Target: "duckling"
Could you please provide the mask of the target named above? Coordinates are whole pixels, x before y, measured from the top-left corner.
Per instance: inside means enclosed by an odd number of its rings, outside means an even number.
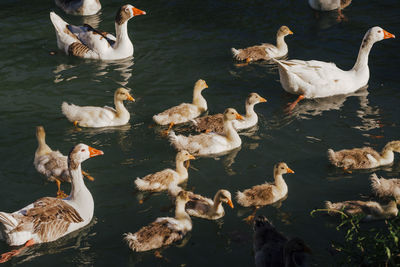
[[[187,232],[192,231],[192,222],[190,217],[185,210],[185,205],[190,199],[188,193],[185,191],[181,191],[177,196],[176,201],[175,218],[169,217],[161,217],[157,219],[149,225],[142,228],[134,234],[130,233],[124,234],[124,238],[130,248],[134,251],[140,252],[160,248],[171,244],[179,240],[183,239]]]
[[[180,105],[172,107],[160,113],[153,116],[153,120],[160,125],[170,125],[170,129],[175,124],[184,123],[199,116],[208,109],[207,102],[201,94],[201,92],[205,89],[209,87],[204,80],[200,79],[195,83],[193,94],[193,99],[192,103],[181,103]]]
[[[386,197],[391,196],[395,198],[397,202],[397,204],[400,204],[400,179],[386,179],[382,177],[380,179],[374,172],[370,177],[371,182],[372,190],[377,196],[382,197]]]
[[[246,111],[246,115],[243,116],[243,120],[232,120],[233,127],[237,130],[241,130],[250,128],[256,125],[258,121],[258,117],[254,110],[254,105],[260,103],[267,102],[267,100],[256,93],[251,93],[247,98],[245,104]],[[219,114],[210,115],[202,117],[197,118],[193,120],[195,130],[198,132],[210,132],[210,131],[222,134],[224,133],[223,122],[223,114],[219,113]]]
[[[139,190],[144,191],[148,190],[150,191],[157,192],[167,190],[169,186],[173,185],[177,185],[187,180],[188,176],[188,172],[184,165],[184,162],[196,158],[190,154],[185,150],[181,150],[183,151],[178,152],[176,156],[176,170],[168,169],[170,168],[151,174],[145,176],[145,177],[136,179],[135,182],[136,185]]]
[[[249,189],[244,190],[243,192],[237,191],[236,199],[239,204],[245,207],[253,206],[254,208],[253,214],[244,219],[249,222],[253,219],[256,212],[259,207],[272,204],[280,200],[286,196],[288,192],[288,187],[284,180],[282,175],[288,173],[294,173],[294,171],[288,167],[286,163],[280,162],[274,165],[274,176],[275,184],[265,183],[260,185],[256,185]]]
[[[394,160],[394,152],[400,153],[400,141],[391,141],[386,144],[381,153],[379,153],[370,147],[357,148],[351,149],[346,149],[335,152],[329,148],[327,152],[329,161],[334,165],[345,169],[366,169],[379,167],[379,166],[391,164]]]
[[[232,208],[234,208],[231,198],[231,194],[228,190],[220,189],[215,195],[213,200],[205,197],[198,194],[194,194],[193,192],[187,191],[190,199],[186,204],[185,208],[187,213],[191,216],[212,220],[216,220],[223,217],[225,213],[222,203],[226,203]],[[168,188],[169,195],[176,196],[183,189],[177,186],[172,186]]]
[[[43,126],[36,126],[36,135],[38,143],[38,147],[35,152],[34,165],[37,171],[41,174],[45,176],[49,181],[56,182],[58,190],[57,195],[58,198],[64,198],[68,196],[60,189],[61,182],[67,182],[71,183],[71,176],[68,167],[67,156],[63,155],[60,151],[53,151],[46,143],[45,138],[46,134]],[[92,181],[95,179],[83,170],[82,174],[90,180]]]
[[[281,26],[277,32],[276,40],[277,44],[276,46],[268,43],[264,43],[260,45],[253,46],[246,48],[242,49],[238,49],[232,48],[233,57],[237,60],[249,62],[253,61],[264,60],[269,60],[272,58],[277,58],[285,56],[288,52],[288,47],[283,38],[288,35],[294,33],[286,26]]]
[[[365,201],[356,200],[352,201],[346,201],[334,203],[326,200],[325,205],[326,209],[341,211],[347,214],[353,216],[362,214],[366,216],[362,220],[366,221],[385,219],[389,219],[397,216],[398,212],[396,201],[391,201],[386,205],[382,205],[377,202],[373,201]]]
[[[255,263],[256,267],[265,267],[269,266],[273,267],[278,266],[308,266],[308,254],[311,254],[311,249],[306,245],[302,239],[296,237],[288,240],[288,238],[276,230],[276,229],[268,220],[265,216],[258,216],[255,220],[253,226],[254,231],[253,240],[253,247],[255,254]]]
[[[115,109],[107,106],[103,107],[85,106],[77,106],[73,104],[69,104],[65,102],[62,103],[62,113],[66,116],[69,121],[73,122],[75,126],[88,127],[102,127],[117,126],[124,125],[128,123],[130,118],[130,114],[124,106],[123,102],[124,100],[135,101],[133,97],[130,94],[128,89],[120,88],[115,91],[114,95],[114,99]]]
[[[216,133],[204,133],[197,135],[184,136],[182,135],[176,135],[174,131],[169,132],[169,139],[173,146],[178,150],[186,149],[190,153],[194,155],[205,156],[205,155],[220,154],[235,149],[241,145],[241,140],[238,134],[234,128],[233,129],[232,121],[236,119],[243,119],[243,117],[237,113],[235,109],[229,108],[224,111],[224,136]]]

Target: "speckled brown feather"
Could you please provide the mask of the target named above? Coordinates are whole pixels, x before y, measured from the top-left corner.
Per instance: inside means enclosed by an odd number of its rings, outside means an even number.
[[[129,20],[131,16],[130,12],[126,11],[126,5],[125,5],[121,7],[120,8],[117,12],[115,19],[115,21],[118,25],[122,25],[124,23],[128,20]]]
[[[262,206],[270,204],[274,203],[273,202],[272,185],[270,184],[264,184],[260,185],[256,185],[249,189],[247,189],[242,193],[244,194],[246,198],[245,203],[238,202],[242,205],[247,207],[248,206]]]
[[[43,243],[55,240],[63,236],[68,229],[71,223],[76,223],[83,222],[83,220],[77,211],[71,206],[64,201],[56,198],[44,197],[33,203],[33,208],[27,210],[26,215],[17,214],[13,215],[17,220],[21,220],[19,224],[13,231],[21,231],[33,229],[32,233],[37,234]]]
[[[141,179],[150,183],[159,183],[167,186],[174,182],[174,177],[173,172],[175,172],[171,169],[167,169],[162,171],[147,175]]]
[[[211,208],[210,203],[206,198],[200,195],[192,193],[193,192],[188,191],[189,196],[190,200],[186,203],[185,208],[186,210],[190,209],[192,210],[196,210],[197,213],[204,215],[208,214]]]
[[[367,156],[369,154],[378,160],[381,157],[380,154],[373,149],[369,147],[364,147],[362,148],[346,149],[338,151],[333,154],[328,150],[328,156],[331,163],[332,164],[338,167],[341,167],[349,169],[362,169],[371,168],[371,163]]]
[[[217,114],[205,116],[198,118],[195,119],[196,123],[194,126],[195,131],[199,132],[203,132],[207,130],[221,134],[225,133],[224,132],[224,129],[223,114],[219,113]]]
[[[88,47],[80,42],[73,42],[68,48],[68,54],[74,56],[81,57],[82,59],[85,55],[85,54],[89,52],[90,50]]]
[[[268,60],[271,59],[267,53],[265,52],[266,46],[264,45],[255,45],[257,46],[253,46],[242,49],[237,49],[240,51],[239,52],[236,56],[235,54],[235,59],[243,61],[249,58],[252,61],[264,60]]]

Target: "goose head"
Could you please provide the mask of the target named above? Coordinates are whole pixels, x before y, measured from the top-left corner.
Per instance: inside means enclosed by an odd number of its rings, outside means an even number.
[[[274,169],[274,175],[280,175],[290,173],[294,173],[294,171],[288,167],[286,163],[282,162],[275,164]]]
[[[121,101],[121,102],[125,100],[134,101],[136,100],[130,95],[130,91],[128,89],[122,88],[118,88],[115,92],[114,97],[116,101]]]
[[[246,104],[251,105],[257,104],[258,103],[267,102],[267,100],[256,93],[250,93],[247,99]]]
[[[115,21],[118,25],[122,25],[123,24],[135,16],[141,15],[145,15],[146,13],[146,12],[135,7],[129,4],[128,4],[121,7],[120,8],[117,12],[116,16]]]
[[[81,143],[72,148],[72,149],[69,154],[68,159],[68,163],[70,168],[75,169],[84,161],[92,157],[105,154],[102,152],[104,151],[98,150],[87,145]]]
[[[231,193],[229,191],[222,189],[218,191],[215,198],[215,202],[220,202],[228,204],[231,208],[234,208],[234,206],[231,199]]]
[[[200,91],[200,92],[205,89],[209,87],[208,86],[207,84],[204,80],[200,79],[195,83],[194,87],[194,91]]]
[[[178,152],[176,156],[176,161],[183,162],[189,160],[194,160],[195,158],[194,156],[189,153],[189,152],[185,150],[182,150]]]
[[[187,203],[189,200],[190,202],[190,197],[188,192],[183,190],[179,192],[176,198],[176,202]]]
[[[378,26],[375,26],[368,30],[364,37],[362,46],[363,44],[363,47],[365,43],[374,43],[378,41],[380,41],[384,39],[395,38],[395,35],[394,35],[390,33]]]
[[[231,108],[227,108],[224,113],[223,116],[224,114],[224,121],[231,121],[237,119],[243,120],[243,116],[242,116],[239,114],[238,113],[235,109]]]
[[[384,149],[385,150],[390,150],[394,152],[400,153],[400,141],[392,141],[388,143],[387,143]]]
[[[46,135],[45,131],[43,126],[37,126],[36,129],[36,136],[38,140],[44,140]]]
[[[279,36],[285,36],[293,34],[293,32],[286,26],[281,26],[278,31],[277,34]]]

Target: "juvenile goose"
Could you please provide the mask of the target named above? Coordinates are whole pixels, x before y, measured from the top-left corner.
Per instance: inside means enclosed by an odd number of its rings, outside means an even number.
[[[75,126],[88,127],[99,127],[118,126],[127,124],[130,118],[130,114],[123,104],[123,100],[135,101],[126,88],[120,88],[115,91],[114,96],[114,101],[115,109],[107,106],[103,107],[85,106],[77,106],[73,104],[69,104],[65,102],[62,103],[62,113],[66,116],[69,121],[73,122]]]
[[[45,131],[43,126],[36,126],[36,135],[38,143],[38,147],[35,152],[34,165],[37,171],[43,175],[50,181],[56,181],[58,189],[57,194],[57,198],[64,198],[68,196],[60,189],[61,182],[71,182],[71,176],[68,167],[67,156],[65,156],[58,151],[54,151],[46,144],[45,137]],[[89,180],[93,181],[95,179],[82,170],[82,174],[86,176]]]
[[[225,212],[222,204],[225,203],[232,208],[234,208],[231,198],[231,194],[228,190],[220,189],[215,195],[213,200],[192,192],[188,191],[187,192],[190,200],[186,203],[185,208],[187,213],[191,216],[193,216],[211,220],[216,220],[223,217],[225,214]],[[170,195],[175,196],[183,189],[177,186],[173,186],[168,188]]]
[[[255,220],[253,226],[254,233],[253,238],[253,247],[255,255],[255,263],[256,267],[268,267],[283,266],[287,267],[292,266],[308,266],[308,254],[311,254],[311,249],[307,247],[303,240],[297,237],[289,239],[281,233],[277,231],[275,227],[271,224],[265,216],[258,216]]]
[[[380,179],[375,173],[370,176],[372,190],[377,196],[382,197],[389,197],[391,196],[395,198],[397,202],[397,204],[400,204],[400,179],[386,179],[382,177]]]
[[[300,100],[306,98],[316,98],[325,97],[342,94],[348,94],[354,92],[368,84],[369,76],[368,57],[373,44],[384,39],[395,38],[395,36],[379,27],[372,27],[365,35],[361,44],[356,62],[352,69],[347,71],[340,69],[333,63],[319,61],[313,60],[309,61],[297,60],[277,60],[273,59],[278,65],[281,84],[284,90],[292,94],[299,95],[298,99],[290,106],[292,110]]]
[[[94,209],[94,202],[91,194],[84,184],[81,169],[81,163],[87,159],[94,156],[103,155],[102,151],[95,149],[84,144],[78,144],[70,152],[68,158],[68,166],[71,176],[71,192],[67,199],[61,199],[49,197],[44,197],[21,209],[12,213],[0,212],[0,239],[4,240],[11,246],[17,246],[24,245],[24,247],[1,255],[0,263],[7,261],[12,257],[19,254],[24,248],[35,244],[54,241],[64,236],[85,226],[92,220]]]
[[[170,168],[151,174],[145,176],[145,177],[136,179],[135,183],[138,189],[142,191],[146,191],[146,190],[158,192],[160,191],[167,190],[171,186],[176,186],[181,183],[187,180],[188,176],[188,172],[184,165],[184,162],[196,158],[187,152],[187,151],[183,150],[178,152],[176,156],[176,170],[168,169]]]
[[[237,60],[245,61],[248,62],[262,60],[269,60],[272,58],[277,58],[285,56],[288,52],[288,47],[283,38],[288,35],[294,33],[286,26],[281,26],[277,32],[276,39],[277,46],[268,43],[264,43],[260,45],[253,46],[246,48],[242,49],[238,49],[232,48],[233,57]]]
[[[59,49],[63,50],[66,54],[83,58],[99,59],[104,60],[116,60],[126,58],[133,55],[134,49],[128,35],[127,23],[129,19],[139,15],[144,15],[147,13],[130,5],[123,5],[118,11],[115,20],[115,24],[116,36],[96,29],[87,24],[83,26],[75,26],[67,23],[54,12],[50,12],[50,18],[56,31],[57,43]]]
[[[241,130],[250,128],[256,125],[258,121],[258,115],[254,110],[254,106],[259,103],[267,102],[267,100],[256,93],[251,93],[247,98],[245,104],[246,114],[243,118],[243,120],[232,120],[233,127],[237,130]],[[223,127],[224,123],[223,118],[223,114],[219,113],[218,114],[210,115],[197,118],[193,120],[195,130],[199,132],[210,132],[210,131],[222,134],[225,132]]]
[[[385,219],[389,219],[397,216],[398,212],[396,201],[391,201],[386,205],[382,205],[377,202],[373,201],[362,201],[357,200],[353,201],[346,201],[334,203],[326,200],[325,205],[326,209],[341,211],[349,215],[366,215],[362,220],[366,221]],[[329,214],[333,214],[332,212]]]
[[[84,15],[82,16],[92,15],[96,14],[101,8],[101,5],[99,0],[55,0],[56,5],[62,9],[68,14],[77,15]]]
[[[160,113],[153,116],[153,120],[160,125],[166,125],[170,124],[170,128],[175,124],[184,123],[188,121],[197,117],[207,110],[207,102],[201,94],[201,92],[205,89],[209,87],[204,80],[200,79],[194,85],[193,95],[193,99],[192,103],[181,103],[180,105],[172,107]]]
[[[176,135],[173,130],[169,134],[169,139],[173,146],[178,150],[186,150],[190,153],[194,155],[204,156],[206,155],[217,154],[229,151],[240,146],[241,144],[241,140],[238,134],[232,125],[232,121],[236,119],[243,119],[243,117],[237,113],[235,109],[229,108],[224,111],[224,136],[217,133],[204,133],[197,135],[184,136],[182,135]]]
[[[169,217],[161,217],[157,219],[149,225],[142,228],[137,232],[133,234],[129,233],[124,234],[124,238],[130,249],[137,252],[146,251],[163,247],[171,244],[182,239],[192,228],[192,222],[190,217],[185,210],[185,205],[189,199],[187,192],[181,190],[176,199],[175,218]]]
[[[245,219],[248,223],[253,220],[256,212],[259,207],[272,204],[284,198],[288,194],[288,189],[287,185],[284,180],[282,175],[288,173],[294,173],[294,171],[289,168],[285,162],[280,162],[275,164],[273,173],[275,182],[273,183],[265,183],[260,185],[256,185],[251,188],[244,190],[243,192],[237,191],[236,199],[239,204],[245,207],[253,206],[254,208],[253,213]]]
[[[345,170],[350,169],[364,169],[375,168],[384,165],[391,164],[394,160],[394,152],[400,153],[400,141],[391,141],[385,145],[381,153],[379,153],[370,147],[357,148],[351,149],[346,149],[335,152],[329,148],[327,152],[329,160],[334,166],[344,168]]]

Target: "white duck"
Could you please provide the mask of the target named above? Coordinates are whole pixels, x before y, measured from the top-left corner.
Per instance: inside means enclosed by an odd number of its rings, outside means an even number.
[[[328,158],[332,165],[346,169],[365,169],[374,168],[385,165],[391,164],[394,160],[394,152],[400,153],[400,141],[391,141],[386,144],[381,153],[379,153],[372,148],[368,147],[348,149],[344,149],[336,152],[331,149],[328,149],[327,154],[328,154]]]
[[[286,26],[281,26],[277,32],[276,39],[277,46],[268,43],[264,43],[260,45],[253,46],[242,49],[238,49],[232,48],[232,52],[235,59],[248,62],[262,60],[269,60],[272,58],[279,58],[285,56],[288,52],[288,47],[284,40],[285,36],[294,33]]]
[[[70,173],[68,167],[67,157],[57,150],[58,151],[53,151],[46,143],[45,138],[46,134],[43,126],[36,126],[36,135],[38,143],[38,147],[35,153],[34,161],[34,165],[37,171],[47,177],[48,181],[56,181],[58,189],[57,193],[57,197],[62,198],[68,197],[60,188],[61,182],[71,182],[71,178]],[[95,179],[82,170],[82,174],[92,181]]]
[[[145,12],[130,5],[123,5],[118,11],[115,20],[116,37],[108,33],[95,29],[86,23],[84,26],[78,26],[70,25],[62,19],[54,12],[50,12],[50,18],[56,30],[57,42],[58,48],[64,51],[67,55],[71,55],[83,58],[88,58],[106,60],[114,60],[126,58],[132,56],[134,51],[132,43],[129,39],[127,25],[128,20],[135,16],[147,14]]]
[[[181,103],[180,105],[172,107],[160,113],[153,116],[153,120],[160,125],[170,125],[170,128],[175,124],[185,123],[186,122],[197,117],[207,110],[207,102],[201,94],[201,92],[205,89],[209,87],[204,80],[200,79],[194,84],[193,95],[193,99],[192,103]]]
[[[246,100],[245,104],[246,114],[243,118],[243,120],[232,120],[233,127],[237,130],[242,130],[250,128],[256,125],[258,121],[258,115],[254,110],[254,106],[259,103],[267,102],[267,100],[256,93],[250,93]],[[225,132],[223,127],[224,123],[223,118],[224,114],[218,113],[218,114],[210,115],[197,118],[192,121],[194,125],[195,130],[199,132],[204,132],[202,131],[210,132],[210,131],[222,134]]]
[[[368,56],[372,47],[375,42],[390,38],[395,38],[394,35],[376,26],[367,31],[363,39],[356,62],[352,69],[347,71],[341,70],[333,63],[319,61],[313,60],[309,61],[297,60],[277,60],[273,59],[278,65],[280,77],[280,81],[284,90],[290,93],[300,95],[298,99],[290,106],[291,110],[302,98],[314,98],[327,97],[335,95],[352,93],[367,85],[369,79]]]
[[[42,198],[27,206],[19,210],[12,213],[0,212],[0,239],[4,240],[11,246],[17,246],[24,245],[24,247],[1,255],[0,263],[7,261],[13,256],[18,254],[26,247],[38,243],[51,242],[85,226],[92,220],[94,209],[94,202],[91,194],[84,184],[81,169],[81,163],[87,159],[99,155],[103,155],[102,151],[95,149],[84,144],[77,144],[71,151],[68,157],[68,164],[71,177],[71,192],[68,198],[62,199],[47,197]]]
[[[231,198],[231,193],[227,190],[221,188],[215,195],[213,200],[192,192],[190,191],[186,191],[190,199],[185,206],[186,212],[191,216],[212,220],[216,220],[222,218],[225,214],[224,208],[222,204],[225,203],[232,208],[234,208]],[[168,189],[169,194],[175,197],[180,193],[183,189],[175,185],[171,185]]]
[[[176,135],[174,131],[169,132],[169,139],[173,146],[178,150],[186,150],[193,155],[206,156],[204,155],[218,154],[229,151],[238,147],[241,145],[241,140],[238,134],[232,125],[232,121],[236,119],[244,119],[236,110],[232,108],[227,108],[224,113],[224,136],[214,132],[208,133],[204,133],[197,135],[184,136],[182,135]]]
[[[164,246],[172,244],[174,242],[181,240],[186,234],[188,232],[192,230],[192,222],[190,217],[185,210],[185,205],[189,198],[187,192],[181,190],[176,199],[175,218],[169,217],[161,217],[157,219],[149,225],[142,228],[137,232],[133,234],[129,233],[124,234],[124,238],[130,248],[134,251],[140,252],[160,248]]]
[[[175,185],[176,186],[181,183],[182,183],[188,179],[188,172],[184,165],[184,162],[196,158],[187,152],[187,151],[183,150],[178,152],[176,156],[176,170],[170,169],[169,168],[152,174],[146,175],[145,177],[136,179],[135,183],[138,189],[142,191],[146,191],[147,190],[157,192],[167,190],[169,186]]]
[[[124,125],[128,123],[130,118],[130,114],[123,104],[123,100],[135,101],[126,88],[120,88],[115,91],[114,96],[114,101],[115,109],[107,106],[103,107],[85,106],[81,107],[76,105],[63,102],[61,107],[62,109],[62,113],[66,116],[69,121],[73,122],[76,127],[78,125],[84,127],[102,127],[117,126]]]
[[[56,5],[62,9],[68,14],[77,15],[84,15],[82,16],[92,15],[96,14],[101,8],[101,4],[99,0],[55,0]]]

